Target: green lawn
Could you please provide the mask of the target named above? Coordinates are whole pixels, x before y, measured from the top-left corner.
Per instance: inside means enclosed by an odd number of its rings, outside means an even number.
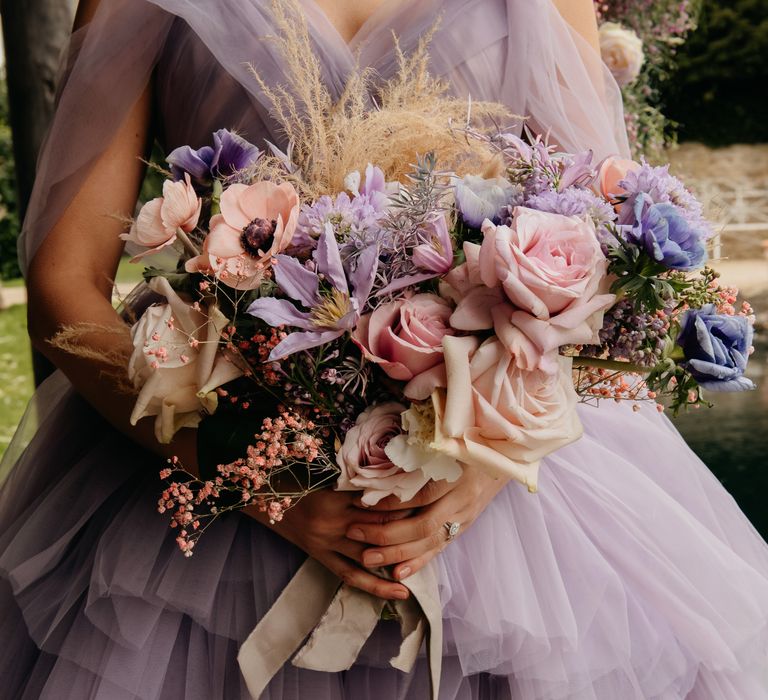
[[[26,305],[17,305],[0,311],[0,456],[2,456],[10,441],[16,426],[24,411],[27,402],[33,391],[32,368],[30,345],[26,329]]]

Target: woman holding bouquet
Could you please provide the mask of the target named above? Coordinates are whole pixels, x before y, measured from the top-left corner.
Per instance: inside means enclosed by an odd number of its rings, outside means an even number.
[[[124,322],[110,305],[111,283],[123,246],[118,236],[134,209],[149,143],[156,137],[168,152],[184,144],[201,145],[224,126],[259,144],[265,139],[287,148],[270,110],[267,90],[284,84],[284,60],[270,36],[276,34],[275,7],[265,0],[81,0],[64,88],[42,159],[20,249],[30,289],[29,325],[34,344],[60,368],[38,391],[3,464],[0,498],[0,637],[7,651],[0,663],[0,680],[8,698],[103,699],[248,698],[237,663],[237,649],[278,597],[308,554],[349,585],[389,601],[406,600],[410,590],[400,582],[431,563],[438,575],[445,633],[440,698],[743,700],[763,698],[768,638],[768,550],[728,495],[657,410],[612,404],[578,408],[585,436],[543,460],[537,495],[468,463],[457,480],[430,482],[406,503],[392,496],[364,508],[359,492],[325,489],[306,496],[277,524],[255,507],[216,522],[189,560],[175,554],[165,520],[154,511],[163,458],[178,456],[189,469],[197,469],[196,431],[183,427],[170,444],[160,445],[149,421],[129,422],[133,401],[114,374],[114,359],[131,355]],[[306,0],[300,5],[327,85],[338,98],[357,60],[387,78],[397,66],[391,31],[407,54],[441,16],[430,47],[431,69],[458,96],[503,103],[568,151],[591,148],[599,159],[628,152],[617,88],[598,59],[592,0],[429,0],[351,3]],[[284,665],[266,689],[263,698],[426,698],[429,692],[428,662],[422,656],[408,675],[388,666],[400,640],[397,624],[382,621],[349,671],[328,674]],[[91,324],[78,354],[48,342],[60,329]],[[374,574],[390,566],[391,580]]]

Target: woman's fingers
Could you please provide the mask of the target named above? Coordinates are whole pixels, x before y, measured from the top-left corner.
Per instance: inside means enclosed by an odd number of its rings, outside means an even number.
[[[413,559],[401,563],[394,568],[392,573],[394,578],[398,580],[406,579],[417,572],[429,563],[446,545],[438,549],[433,549]]]
[[[367,543],[381,547],[385,547],[423,540],[429,538],[439,531],[442,525],[439,519],[440,509],[427,509],[411,517],[383,524],[369,523],[353,523],[348,529],[346,535],[350,540]]]
[[[362,562],[367,567],[386,566],[400,563],[423,556],[429,552],[438,552],[445,544],[448,536],[442,527],[425,538],[419,540],[391,546],[365,550],[362,554]]]
[[[403,600],[408,598],[410,594],[407,588],[399,583],[383,579],[363,569],[359,565],[343,556],[332,552],[326,552],[317,560],[335,574],[346,584],[367,592],[377,597],[388,600]]]

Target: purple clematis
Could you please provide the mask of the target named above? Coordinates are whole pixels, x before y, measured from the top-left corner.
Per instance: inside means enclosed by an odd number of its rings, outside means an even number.
[[[372,289],[378,263],[378,249],[374,246],[367,247],[355,258],[354,267],[348,274],[344,269],[338,245],[329,222],[320,236],[314,253],[315,271],[308,269],[295,258],[282,254],[275,256],[273,266],[276,284],[289,299],[269,297],[258,299],[249,306],[248,313],[274,327],[283,325],[302,329],[287,336],[272,350],[269,360],[278,360],[297,352],[319,346],[335,340],[355,328]],[[297,307],[293,302],[299,302],[306,311]]]
[[[205,146],[196,150],[188,146],[179,147],[172,151],[166,159],[170,166],[175,180],[182,180],[185,173],[189,173],[195,184],[208,187],[215,177],[228,177],[251,166],[261,155],[260,149],[237,134],[226,129],[221,129],[213,133],[213,146]]]

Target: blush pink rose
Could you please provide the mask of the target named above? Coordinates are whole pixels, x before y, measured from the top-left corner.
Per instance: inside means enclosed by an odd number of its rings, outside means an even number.
[[[234,289],[254,289],[261,283],[265,269],[270,266],[274,256],[289,247],[296,229],[299,211],[299,197],[291,183],[274,184],[268,181],[261,181],[249,186],[242,184],[233,184],[222,193],[220,205],[221,213],[212,217],[209,233],[205,240],[202,254],[186,262],[187,271],[207,272]]]
[[[539,370],[527,371],[520,368],[515,358],[498,338],[493,337],[480,344],[477,337],[445,337],[444,346],[448,380],[446,389],[436,389],[432,395],[436,418],[435,437],[431,447],[461,462],[479,465],[495,477],[516,479],[527,486],[530,491],[536,491],[539,462],[544,456],[581,437],[582,429],[576,410],[577,398],[571,376],[571,359],[559,356],[559,371],[553,374]]]
[[[516,207],[513,213],[512,226],[495,226],[487,219],[482,228],[484,237],[479,256],[479,273],[486,286],[493,287],[500,285],[506,297],[516,309],[510,319],[544,354],[565,344],[594,343],[602,323],[604,311],[614,303],[615,295],[607,293],[607,261],[600,248],[594,225],[590,219],[556,214]]]
[[[599,192],[606,200],[611,201],[617,197],[625,194],[624,190],[619,186],[619,182],[625,178],[627,173],[637,171],[642,166],[633,160],[614,157],[608,157],[601,164],[598,172],[596,185]]]
[[[135,261],[147,255],[155,253],[176,242],[178,228],[189,234],[197,225],[200,215],[202,202],[197,196],[191,184],[189,175],[185,174],[185,181],[165,181],[163,185],[163,196],[149,201],[142,208],[129,233],[119,236],[124,240],[149,249],[133,257]]]
[[[434,294],[416,294],[380,306],[371,313],[361,317],[352,337],[368,360],[379,365],[387,375],[396,380],[409,381],[442,362],[442,341],[445,335],[455,333],[448,323],[454,308],[446,301]]]
[[[393,464],[384,450],[392,439],[403,433],[401,415],[407,407],[394,401],[368,407],[358,418],[355,425],[348,432],[336,458],[341,471],[335,489],[342,491],[363,490],[362,503],[372,506],[385,497],[395,494],[402,501],[410,500],[431,478],[420,467],[409,471]]]

